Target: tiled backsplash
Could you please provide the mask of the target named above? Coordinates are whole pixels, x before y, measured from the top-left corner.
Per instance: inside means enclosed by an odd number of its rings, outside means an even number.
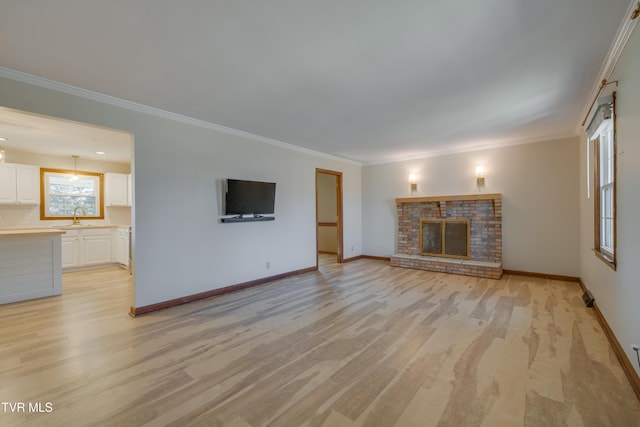
[[[72,220],[54,220],[40,221],[40,206],[0,205],[0,228],[19,228],[46,227],[60,225],[69,225]],[[105,208],[105,216],[104,220],[81,219],[83,224],[102,225],[131,225],[131,209],[128,207],[118,207],[116,208]]]

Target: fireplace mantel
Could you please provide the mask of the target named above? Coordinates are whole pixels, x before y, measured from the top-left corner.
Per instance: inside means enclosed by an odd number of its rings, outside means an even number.
[[[391,257],[391,265],[498,279],[502,274],[502,194],[474,194],[472,195],[452,195],[397,198],[396,203],[398,218],[397,253]],[[426,256],[421,255],[421,237],[420,222],[424,219],[445,219],[447,218],[466,219],[470,220],[470,258],[463,261],[453,258]]]
[[[489,200],[495,201],[496,200],[501,200],[502,196],[503,195],[495,193],[497,194],[484,194],[462,195],[435,196],[419,197],[397,198],[395,200],[397,204],[404,203],[439,202],[454,201],[466,201]]]

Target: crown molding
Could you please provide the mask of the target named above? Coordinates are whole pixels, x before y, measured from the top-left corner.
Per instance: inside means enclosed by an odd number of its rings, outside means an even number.
[[[279,147],[331,160],[339,161],[362,167],[362,163],[349,159],[309,149],[263,136],[190,117],[107,95],[97,92],[23,72],[0,66],[0,76],[8,79],[75,96],[145,114],[224,133]]]
[[[582,118],[586,115],[594,100],[597,96],[603,79],[609,80],[622,53],[626,44],[628,41],[640,18],[633,20],[630,18],[632,13],[638,8],[638,0],[632,0],[629,5],[625,14],[625,17],[618,30],[615,38],[601,67],[598,77],[594,83],[588,99],[589,104],[585,105],[579,117],[579,121],[576,126],[576,133],[580,134],[582,127]]]

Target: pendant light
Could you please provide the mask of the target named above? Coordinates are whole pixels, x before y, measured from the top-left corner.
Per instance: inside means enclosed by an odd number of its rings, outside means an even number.
[[[74,160],[74,172],[71,178],[72,181],[77,181],[79,178],[77,171],[77,161],[79,157],[78,155],[72,155],[72,156]]]

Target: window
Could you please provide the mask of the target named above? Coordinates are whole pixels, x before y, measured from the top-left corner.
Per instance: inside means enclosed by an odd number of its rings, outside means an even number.
[[[597,128],[590,133],[590,138],[594,143],[594,250],[597,256],[614,269],[616,268],[616,157],[615,130],[615,114],[614,109],[615,93],[610,104],[604,104],[605,109],[610,109],[609,113],[602,116],[602,120],[597,123]]]
[[[104,219],[103,191],[103,175],[98,173],[84,172],[78,172],[76,176],[73,171],[41,168],[41,220],[73,219],[75,213],[78,218]]]

